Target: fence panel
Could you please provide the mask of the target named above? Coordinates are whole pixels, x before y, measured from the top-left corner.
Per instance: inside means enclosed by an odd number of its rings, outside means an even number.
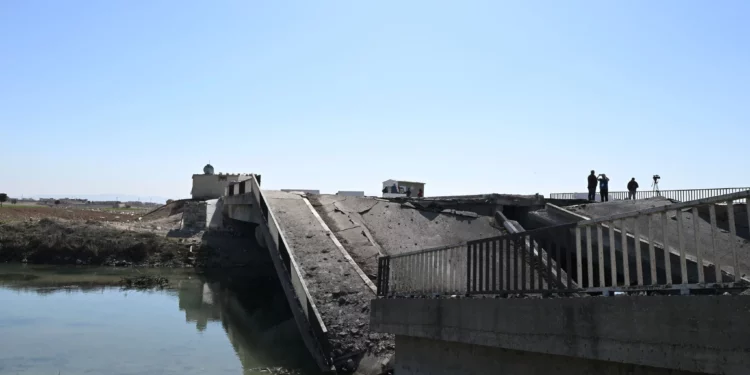
[[[735,203],[750,197],[750,190],[683,203],[678,203],[530,231],[470,241],[463,245],[430,249],[382,258],[379,262],[378,294],[382,296],[404,294],[515,294],[567,292],[609,293],[615,291],[655,290],[684,292],[696,289],[736,288],[750,286],[750,281],[742,272],[750,267],[750,206]]]
[[[750,268],[750,227],[750,207],[735,203],[750,197],[750,190],[694,201],[650,208],[634,212],[578,222],[576,233],[586,232],[586,242],[596,241],[586,244],[587,249],[595,248],[600,251],[595,255],[590,251],[583,253],[589,266],[587,288],[594,289],[593,268],[599,267],[600,273],[597,288],[620,290],[648,289],[657,286],[662,289],[679,289],[683,291],[693,289],[735,287],[747,284],[749,280],[743,278],[743,270]],[[601,266],[608,263],[610,280],[602,282]],[[603,262],[602,254],[609,254],[609,262]],[[594,230],[598,234],[594,237],[589,234]],[[607,227],[608,231],[602,231],[600,227]],[[740,224],[738,217],[743,218]],[[603,238],[602,233],[609,238]]]
[[[636,192],[635,199],[645,199],[657,197],[659,196],[681,202],[710,198],[750,190],[750,187],[740,187],[736,188],[721,188],[699,189],[665,190],[642,190]],[[579,192],[577,193],[550,193],[550,199],[586,199],[588,194]],[[629,199],[629,192],[625,191],[609,191],[608,196],[609,200],[625,200]],[[735,203],[746,203],[745,197],[735,201]],[[597,193],[597,198],[600,196]]]

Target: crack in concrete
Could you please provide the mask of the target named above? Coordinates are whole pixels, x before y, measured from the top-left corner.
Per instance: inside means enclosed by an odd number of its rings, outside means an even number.
[[[359,225],[355,225],[357,226],[354,226],[342,229],[337,230],[335,233],[339,233],[353,229],[354,229],[362,227]]]
[[[380,201],[376,201],[368,208],[362,211],[359,211],[358,214],[360,214],[360,215],[368,213],[369,211],[380,203],[381,203]]]

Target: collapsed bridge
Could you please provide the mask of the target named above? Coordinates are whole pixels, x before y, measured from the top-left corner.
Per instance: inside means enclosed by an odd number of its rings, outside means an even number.
[[[543,197],[493,194],[464,197],[447,197],[440,199],[392,199],[303,193],[261,189],[255,175],[248,179],[228,186],[225,194],[216,207],[226,218],[254,224],[258,242],[269,251],[306,345],[322,371],[354,371],[359,374],[380,374],[384,368],[392,365],[394,342],[391,335],[374,332],[369,329],[370,300],[376,298],[378,278],[378,259],[410,252],[426,247],[463,248],[467,241],[507,234],[507,228],[492,213],[500,211],[523,212],[544,207]]]
[[[679,204],[662,198],[567,206],[565,199],[547,200],[540,196],[486,195],[409,199],[387,199],[262,190],[255,176],[229,186],[216,208],[225,218],[256,224],[256,239],[268,250],[306,345],[321,370],[376,374],[393,365],[395,342],[391,330],[371,329],[371,299],[421,295],[470,296],[480,294],[509,295],[534,293],[575,295],[660,290],[686,294],[714,288],[730,290],[744,286],[747,279],[735,278],[735,271],[750,269],[750,264],[741,254],[746,251],[747,217],[745,202],[748,191]]]

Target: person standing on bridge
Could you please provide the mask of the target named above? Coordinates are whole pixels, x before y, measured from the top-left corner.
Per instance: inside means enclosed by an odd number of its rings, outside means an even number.
[[[628,193],[628,199],[636,200],[636,191],[639,187],[638,183],[636,182],[634,176],[627,185]]]
[[[605,175],[607,174],[600,174],[599,180],[598,178],[599,184],[601,200],[599,201],[604,202],[608,201],[608,186],[609,178]]]
[[[588,177],[588,200],[591,201],[595,201],[595,197],[597,184],[597,177],[594,170],[590,170],[592,171]]]

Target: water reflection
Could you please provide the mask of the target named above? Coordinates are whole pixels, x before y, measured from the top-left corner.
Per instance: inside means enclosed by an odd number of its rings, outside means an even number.
[[[304,373],[313,373],[311,360],[305,349],[279,285],[273,276],[246,269],[200,274],[184,270],[139,270],[162,274],[170,279],[171,288],[160,291],[124,291],[116,286],[120,278],[134,271],[102,268],[29,267],[0,265],[0,374],[96,373],[127,374],[173,373],[178,374],[255,374],[250,369],[261,367],[303,368]]]

